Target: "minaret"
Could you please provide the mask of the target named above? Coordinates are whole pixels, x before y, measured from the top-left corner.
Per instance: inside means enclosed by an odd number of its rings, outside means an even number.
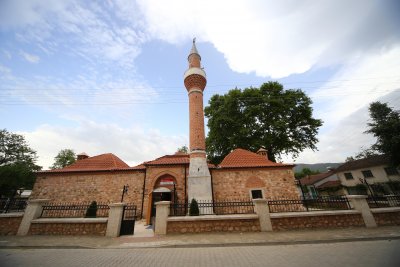
[[[189,202],[194,198],[197,200],[212,200],[211,178],[206,159],[205,144],[204,118],[203,103],[203,94],[206,84],[206,75],[200,64],[201,58],[196,47],[194,37],[192,48],[188,57],[189,67],[184,76],[184,83],[188,92],[189,102],[189,121],[190,141],[189,139],[190,160],[188,182],[188,198]]]

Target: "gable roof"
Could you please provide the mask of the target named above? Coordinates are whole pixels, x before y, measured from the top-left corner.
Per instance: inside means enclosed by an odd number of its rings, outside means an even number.
[[[173,165],[189,165],[190,163],[190,155],[182,152],[178,152],[173,155],[166,155],[161,157],[154,160],[145,162],[140,165],[136,166],[135,168],[142,166],[145,168],[147,166],[152,166]],[[208,167],[211,168],[215,168],[215,165],[208,163]]]
[[[217,167],[224,168],[236,168],[259,167],[293,167],[293,164],[285,164],[273,162],[269,160],[264,156],[258,154],[241,148],[237,148],[227,155],[223,160]]]
[[[366,158],[357,160],[350,161],[343,164],[339,166],[336,170],[336,172],[348,171],[351,170],[362,169],[375,166],[384,165],[390,165],[390,160],[388,156],[384,155],[377,155]]]
[[[322,189],[336,187],[341,186],[341,182],[338,180],[334,181],[328,181],[316,187],[319,189]]]
[[[311,185],[317,182],[334,174],[336,173],[334,172],[336,171],[333,170],[323,173],[312,175],[307,176],[300,179],[300,183],[303,185]]]
[[[148,165],[172,165],[185,164],[189,164],[190,162],[189,154],[176,153],[178,154],[171,155],[167,155],[163,156],[151,161],[144,162],[143,164],[147,166]]]
[[[112,153],[106,153],[108,154],[103,154],[79,160],[76,161],[76,162],[61,169],[57,169],[44,171],[40,171],[37,173],[62,173],[71,172],[94,171],[104,171],[125,170],[129,170],[136,169],[130,167],[123,161]]]

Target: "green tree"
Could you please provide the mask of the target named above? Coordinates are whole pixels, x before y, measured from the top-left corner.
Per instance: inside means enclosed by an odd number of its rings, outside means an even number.
[[[196,200],[196,199],[193,198],[191,201],[189,208],[189,215],[192,216],[199,216],[200,213],[198,203]]]
[[[205,115],[208,119],[209,132],[206,141],[208,158],[214,163],[218,163],[232,150],[238,147],[254,151],[262,147],[267,148],[269,159],[275,161],[282,154],[290,153],[295,157],[303,150],[307,148],[316,149],[315,144],[319,141],[316,137],[319,128],[322,124],[321,120],[312,118],[312,100],[300,89],[293,89],[285,90],[279,82],[266,82],[259,88],[234,89],[223,95],[215,95],[210,98],[209,105],[205,109]]]
[[[187,146],[185,145],[177,149],[177,152],[180,152],[188,154],[189,151]]]
[[[0,132],[0,194],[9,195],[14,191],[22,187],[28,189],[32,189],[35,179],[34,171],[41,170],[40,166],[36,165],[37,157],[36,152],[30,148],[22,135],[9,132],[5,129],[1,129]]]
[[[90,218],[95,218],[97,214],[98,206],[97,208],[97,203],[96,201],[92,201],[88,208],[87,208],[86,212],[85,217]]]
[[[371,122],[367,124],[369,128],[365,133],[370,133],[374,135],[377,139],[376,143],[371,147],[371,149],[387,155],[389,156],[394,166],[400,166],[400,115],[399,111],[392,110],[394,108],[389,107],[387,103],[374,102],[369,105],[369,113],[371,118]]]
[[[57,155],[54,159],[55,160],[54,164],[49,168],[51,169],[60,169],[75,162],[76,160],[76,156],[75,152],[71,149],[62,149]]]

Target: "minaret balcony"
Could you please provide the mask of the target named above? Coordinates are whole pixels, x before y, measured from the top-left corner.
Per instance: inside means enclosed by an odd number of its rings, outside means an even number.
[[[189,68],[189,69],[185,71],[184,75],[184,79],[185,79],[189,76],[195,74],[200,75],[206,79],[206,75],[205,71],[201,68]]]

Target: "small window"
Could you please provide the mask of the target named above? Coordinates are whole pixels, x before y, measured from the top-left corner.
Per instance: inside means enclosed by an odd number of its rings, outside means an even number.
[[[354,179],[352,173],[348,172],[349,173],[344,173],[344,175],[346,179],[346,180],[350,180]]]
[[[397,167],[388,167],[384,168],[384,169],[387,175],[398,175],[399,173],[397,169],[395,168]]]
[[[365,178],[369,178],[373,177],[373,175],[371,171],[372,170],[366,170],[362,171],[362,173],[364,177]]]
[[[251,190],[251,193],[252,199],[262,199],[263,197],[262,190],[256,189],[258,190]]]

